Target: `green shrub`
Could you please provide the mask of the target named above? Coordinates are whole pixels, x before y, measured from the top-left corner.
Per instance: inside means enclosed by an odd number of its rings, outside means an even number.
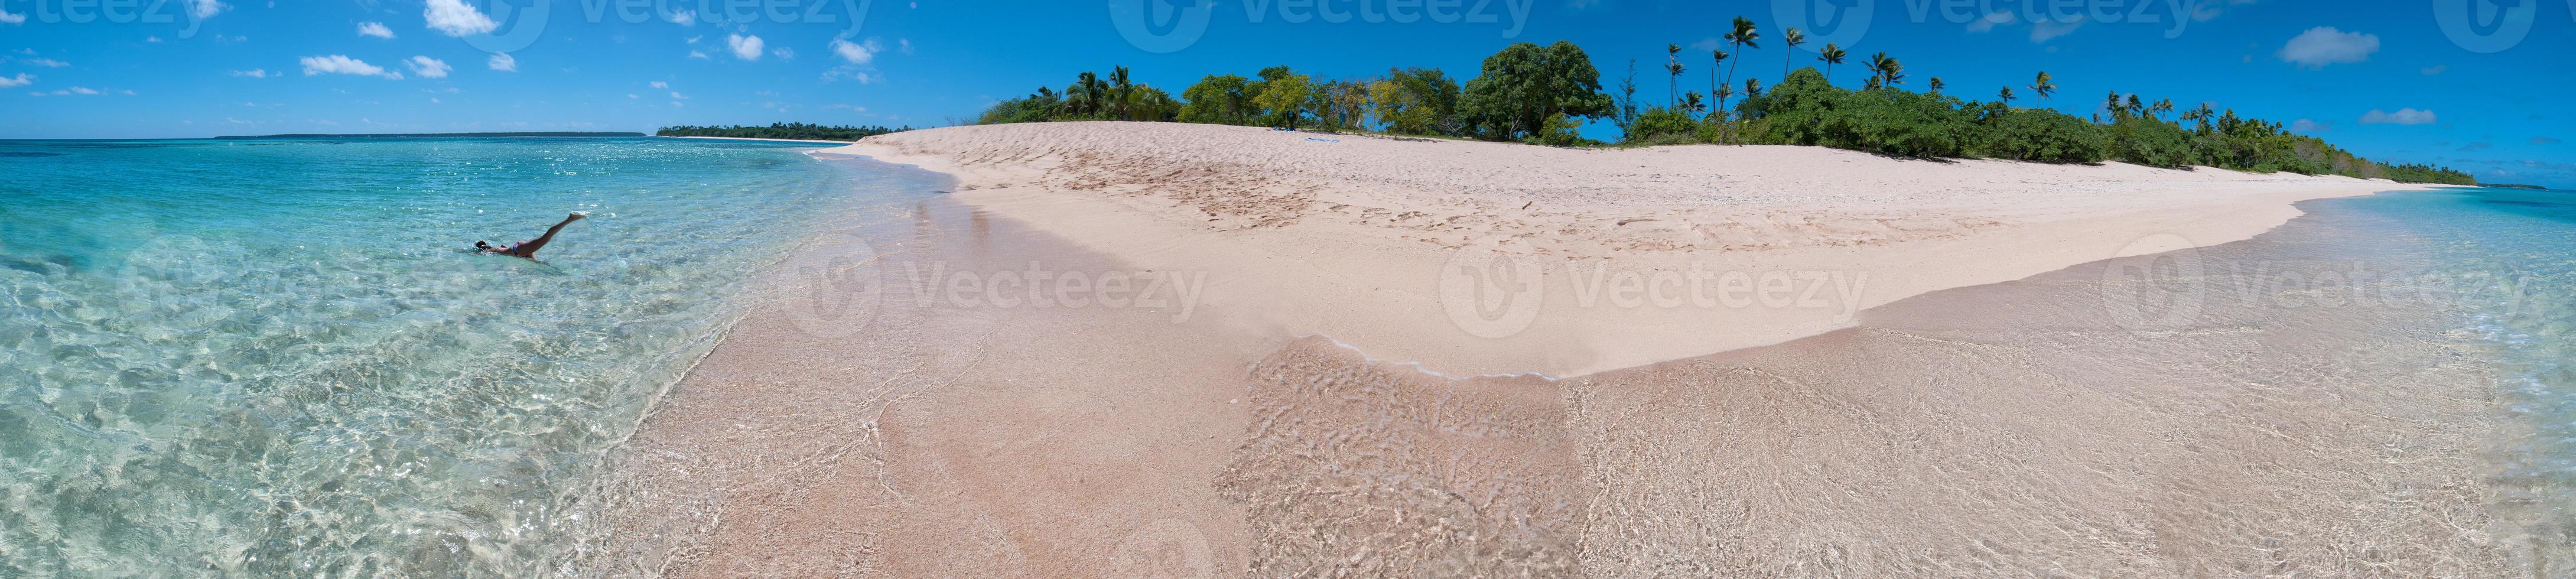
[[[1971,148],[1975,155],[1994,158],[2063,163],[2094,163],[2104,158],[2097,141],[2098,126],[2051,109],[2008,109],[1999,105],[1987,107],[1987,114],[1980,122]]]

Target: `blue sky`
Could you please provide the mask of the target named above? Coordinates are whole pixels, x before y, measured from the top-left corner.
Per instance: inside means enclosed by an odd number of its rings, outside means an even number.
[[[2377,2],[2258,0],[1775,0],[1716,2],[1620,0],[1222,0],[1205,11],[1155,9],[1175,0],[1040,2],[894,0],[0,0],[0,138],[151,138],[232,134],[545,130],[650,130],[661,125],[804,122],[932,126],[970,117],[994,100],[1066,83],[1078,72],[1128,64],[1138,80],[1178,91],[1202,75],[1284,64],[1327,78],[1370,76],[1393,66],[1428,66],[1471,78],[1481,59],[1511,42],[1571,40],[1590,52],[1611,88],[1636,58],[1641,99],[1665,98],[1664,45],[1685,45],[1683,89],[1708,89],[1707,49],[1733,16],[1751,17],[1763,28],[1762,48],[1744,50],[1734,76],[1775,81],[1786,57],[1810,66],[1817,41],[1792,55],[1777,43],[1784,22],[1806,19],[1813,36],[1839,38],[1854,57],[1834,78],[1853,85],[1862,56],[1883,50],[1905,62],[1912,88],[1938,75],[1955,94],[1984,98],[2048,70],[2062,88],[2054,100],[2018,100],[2088,116],[2111,91],[2217,106],[2290,123],[2376,160],[2445,163],[2488,180],[2576,188],[2576,112],[2561,106],[2576,87],[2576,0],[2424,0]]]

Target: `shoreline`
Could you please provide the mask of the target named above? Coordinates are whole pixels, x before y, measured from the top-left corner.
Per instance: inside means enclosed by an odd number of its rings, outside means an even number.
[[[2189,332],[2140,342],[2095,342],[2134,333],[2100,330],[2100,308],[2051,288],[2103,282],[2116,257],[2165,251],[2155,244],[2102,251],[2035,275],[1885,298],[1838,328],[1715,353],[1558,376],[1536,370],[1472,374],[1267,321],[1314,313],[1313,305],[1263,301],[1272,292],[1331,291],[1334,300],[1380,300],[1341,312],[1342,319],[1426,306],[1435,313],[1378,321],[1369,339],[1448,338],[1438,333],[1385,333],[1429,318],[1443,329],[1435,290],[1352,292],[1345,286],[1260,274],[1262,267],[1303,273],[1326,269],[1304,259],[1244,258],[1281,238],[1330,234],[1352,261],[1426,259],[1424,250],[1329,222],[1202,231],[1157,211],[1164,201],[1128,194],[1096,203],[1044,199],[1103,191],[978,181],[936,168],[939,158],[860,155],[938,175],[929,189],[952,192],[876,217],[893,232],[848,237],[861,224],[842,222],[767,272],[758,304],[658,406],[621,454],[631,460],[617,486],[636,499],[609,523],[631,542],[597,556],[680,574],[815,574],[851,567],[892,574],[1208,576],[1327,565],[1360,574],[1646,572],[1675,558],[1786,574],[1831,567],[1900,575],[1982,569],[1988,574],[2068,564],[2038,554],[2079,553],[2071,563],[2098,572],[2204,575],[2265,556],[2234,547],[2264,536],[2264,520],[2339,530],[2299,539],[2310,565],[2370,556],[2340,551],[2392,537],[2442,541],[2444,529],[2487,519],[2473,498],[2485,487],[2462,477],[2460,443],[2487,428],[2479,421],[2403,435],[2406,449],[2334,427],[2444,424],[2477,408],[2472,368],[2419,348],[2376,365],[2431,361],[2410,390],[2350,389],[2334,375],[2289,375],[2276,384],[2237,373],[2332,367],[2336,351],[2283,352],[2257,364],[2227,354],[2271,351],[2265,332]],[[1213,280],[1204,313],[1184,322],[1158,310],[911,307],[890,296],[862,329],[819,334],[807,304],[830,295],[813,267],[847,251],[849,239],[874,244],[872,262],[943,260],[963,270],[1003,271],[1041,262],[1061,271],[1205,269]],[[2161,220],[2123,213],[2074,216],[2045,226],[2070,232],[2189,226],[2212,211],[2238,212],[2217,234],[2302,215],[2298,199],[2354,194],[2354,183],[2271,191]],[[1907,244],[1955,244],[1977,251],[2032,239],[1973,230],[1969,234],[1862,246],[1745,251],[1770,260],[1908,249]],[[2182,374],[2096,366],[2187,339]],[[2281,244],[2279,222],[2239,239],[2181,246],[2238,254]],[[2440,489],[2437,509],[2409,511],[2378,488]],[[1579,308],[1564,317],[1616,326],[1636,315]],[[1672,255],[1618,251],[1609,261],[1669,264]],[[2483,549],[2435,552],[2442,560],[2487,565]],[[2397,314],[2337,323],[2354,328],[2400,328]],[[2353,517],[2404,523],[2384,530],[2345,528]],[[1534,345],[1567,349],[1608,329]],[[2270,310],[2231,310],[2225,316],[2265,320]],[[1395,349],[1456,353],[1390,340]],[[1427,250],[1435,271],[1450,248]],[[1462,349],[1496,343],[1449,338]],[[2341,498],[2291,500],[2321,490]]]
[[[777,142],[802,143],[837,145],[848,145],[852,142],[846,141],[786,139],[736,137],[698,136],[666,136],[652,135],[653,138],[699,139],[706,140],[731,140]]]
[[[1564,378],[1789,341],[1848,327],[1856,312],[1931,291],[2004,282],[2103,259],[2222,244],[2250,238],[2299,216],[2295,201],[2427,188],[2345,178],[2150,169],[2119,164],[2076,166],[2016,162],[1899,160],[1813,147],[1696,146],[1600,151],[1504,144],[1355,137],[1329,144],[1303,142],[1304,134],[1225,126],[1097,122],[945,128],[882,136],[820,152],[857,155],[954,176],[958,200],[1119,258],[1152,267],[1209,273],[1208,303],[1240,314],[1229,323],[1248,332],[1330,336],[1380,359],[1414,361],[1435,373],[1459,375],[1538,373]],[[1606,307],[1600,297],[1606,275],[1706,272],[1843,276],[1816,284],[1850,291],[1828,307],[1717,307],[1700,300],[1681,307]],[[1541,268],[1540,314],[1517,331],[1498,339],[1443,311],[1459,297],[1444,294],[1443,265],[1490,256],[1525,259]],[[1356,146],[1363,152],[1323,155],[1318,148]],[[1841,186],[1882,189],[1855,195]]]

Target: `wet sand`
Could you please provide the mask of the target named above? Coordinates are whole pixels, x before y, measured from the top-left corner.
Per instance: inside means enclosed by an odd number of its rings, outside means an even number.
[[[2366,225],[2304,218],[2252,240],[2172,254],[2085,263],[2015,281],[1923,293],[1865,310],[1848,328],[1781,343],[1556,379],[1532,375],[1451,379],[1319,337],[1251,325],[1243,302],[1210,302],[1181,322],[1171,308],[960,305],[898,288],[921,263],[987,274],[1041,264],[1054,271],[1149,272],[1156,266],[1093,251],[1042,226],[942,197],[851,221],[770,273],[780,284],[654,411],[606,487],[608,527],[575,566],[594,574],[708,576],[1620,576],[2492,576],[2512,573],[2522,558],[2490,537],[2486,491],[2472,458],[2492,431],[2486,370],[2445,327],[2441,309],[2339,306],[2211,264],[2261,263],[2323,271],[2357,255],[2402,268],[2405,241],[2378,238]],[[2173,295],[2198,295],[2192,315],[2161,323]],[[870,295],[874,306],[836,309]]]

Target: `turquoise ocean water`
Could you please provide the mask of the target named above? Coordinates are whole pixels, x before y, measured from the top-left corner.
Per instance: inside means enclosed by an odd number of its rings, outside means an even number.
[[[279,576],[535,574],[559,560],[582,515],[574,507],[605,454],[631,433],[643,412],[743,307],[742,283],[829,217],[925,192],[925,182],[868,161],[811,158],[810,145],[647,139],[411,139],[384,140],[0,142],[0,324],[0,576]],[[459,253],[479,238],[501,243],[531,239],[575,209],[593,216],[569,227],[533,261]]]
[[[582,507],[610,452],[632,432],[647,406],[744,306],[744,283],[829,218],[921,198],[936,186],[921,176],[864,161],[814,159],[799,145],[642,139],[413,139],[272,141],[0,142],[0,348],[0,576],[524,576],[557,573],[588,528]],[[2576,525],[2576,355],[2576,193],[2502,190],[2397,193],[2309,202],[2310,217],[2384,229],[2411,254],[2385,271],[2456,317],[2456,332],[2488,345],[2508,434],[2494,450],[2499,518],[2515,526],[2506,539],[2563,552]],[[476,238],[508,243],[533,237],[574,209],[590,212],[532,261],[460,254]]]

